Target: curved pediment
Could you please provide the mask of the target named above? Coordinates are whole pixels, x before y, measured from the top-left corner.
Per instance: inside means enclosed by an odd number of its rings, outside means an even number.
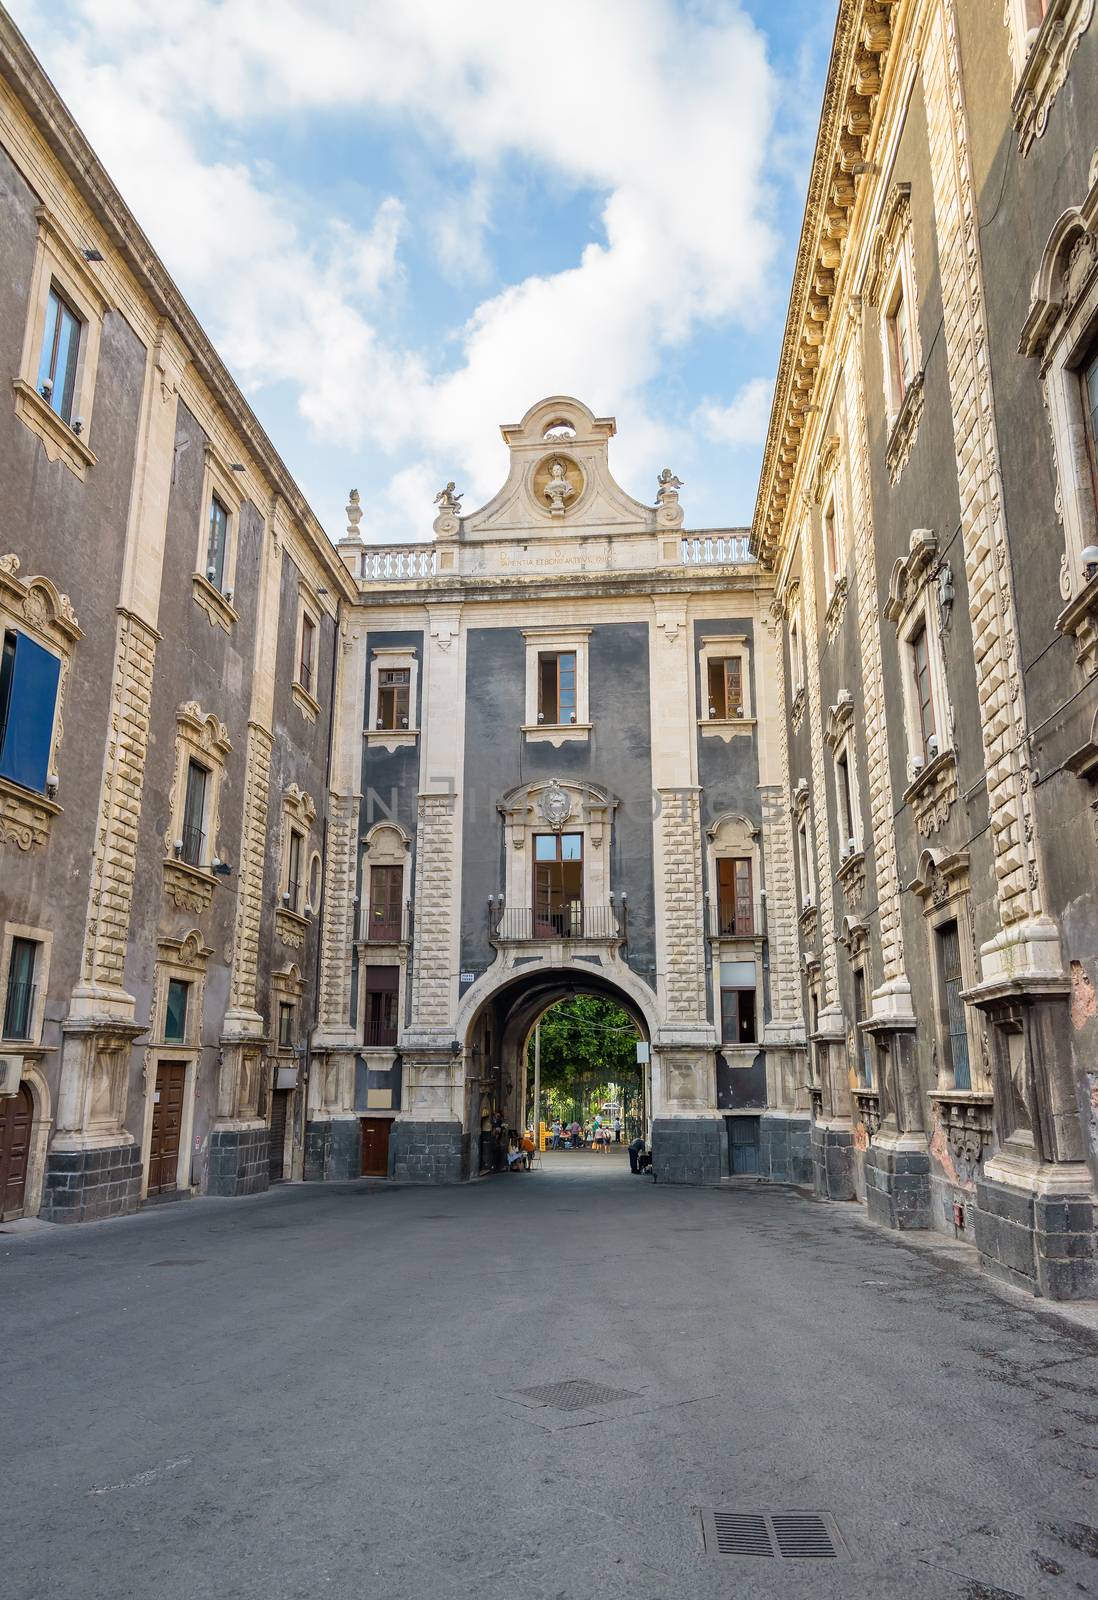
[[[519,534],[525,537],[588,537],[608,532],[651,532],[657,530],[657,510],[634,499],[610,475],[607,443],[617,430],[614,418],[597,417],[586,405],[570,396],[551,396],[531,407],[520,423],[502,426],[501,432],[510,452],[510,468],[504,485],[486,505],[461,518],[460,537],[465,541]]]

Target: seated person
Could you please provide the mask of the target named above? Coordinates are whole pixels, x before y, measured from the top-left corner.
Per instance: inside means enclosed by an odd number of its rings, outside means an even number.
[[[512,1134],[507,1157],[508,1170],[512,1171],[519,1170],[523,1167],[529,1165],[529,1155],[520,1145]]]

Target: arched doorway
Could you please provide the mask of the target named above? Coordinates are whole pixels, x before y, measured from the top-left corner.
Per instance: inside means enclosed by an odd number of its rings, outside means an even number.
[[[651,1005],[645,1001],[640,983],[629,973],[628,987],[609,975],[575,963],[557,966],[537,964],[524,972],[511,972],[501,984],[468,1009],[464,1036],[465,1058],[465,1170],[470,1176],[493,1169],[491,1131],[493,1120],[501,1117],[504,1128],[516,1128],[527,1119],[524,1098],[528,1044],[538,1020],[557,1003],[572,996],[591,995],[613,1002],[635,1025],[637,1040],[650,1046],[652,1034]],[[644,1065],[642,1098],[646,1106],[651,1106],[650,1068]]]
[[[23,1082],[15,1095],[0,1098],[0,1221],[23,1215],[30,1161],[33,1114],[33,1100],[27,1085]]]

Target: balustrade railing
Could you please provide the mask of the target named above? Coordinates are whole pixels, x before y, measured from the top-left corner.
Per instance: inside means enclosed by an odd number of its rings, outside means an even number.
[[[360,557],[360,579],[364,582],[427,578],[435,575],[437,568],[437,550],[433,544],[424,543],[406,546],[385,546],[363,550]]]
[[[700,565],[747,562],[752,560],[749,535],[698,534],[694,535],[684,535],[681,540],[681,557],[683,565]]]
[[[568,940],[626,940],[626,907],[624,899],[608,904],[591,904],[575,902],[549,910],[542,908],[505,906],[501,898],[489,898],[489,937],[500,942],[530,942]]]

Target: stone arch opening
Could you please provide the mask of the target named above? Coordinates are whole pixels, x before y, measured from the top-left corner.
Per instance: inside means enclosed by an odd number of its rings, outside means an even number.
[[[501,1115],[505,1129],[523,1127],[531,1108],[525,1102],[527,1047],[539,1019],[559,1001],[586,994],[610,1001],[624,1012],[637,1029],[639,1041],[651,1046],[654,1030],[655,997],[646,1000],[639,982],[631,973],[623,980],[591,966],[540,964],[525,971],[512,972],[466,1009],[464,1036],[466,1100],[464,1121],[466,1133],[466,1171],[471,1175],[493,1169],[492,1119]],[[645,1122],[652,1106],[650,1061],[640,1067]]]

